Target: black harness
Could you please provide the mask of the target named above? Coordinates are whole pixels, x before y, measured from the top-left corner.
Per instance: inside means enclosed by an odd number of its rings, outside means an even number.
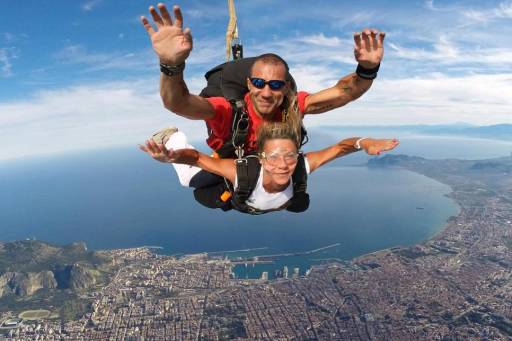
[[[231,204],[232,208],[245,213],[257,215],[285,209],[292,212],[304,212],[309,206],[309,196],[307,192],[307,174],[304,156],[301,152],[299,156],[296,167],[292,176],[293,192],[293,196],[290,200],[280,207],[274,209],[264,210],[258,210],[248,205],[247,201],[257,184],[260,175],[261,165],[257,156],[250,156],[236,160],[237,181],[238,185],[236,189],[230,188],[232,193]]]
[[[233,114],[232,113],[231,133],[230,137],[226,140],[222,146],[215,151],[220,158],[239,158],[244,156],[244,147],[248,137],[250,122],[250,117],[247,111],[245,100],[230,100]],[[308,142],[307,132],[304,126],[301,124],[301,147]],[[211,129],[207,124],[209,136],[211,134]],[[283,120],[287,120],[285,116]],[[248,154],[254,154],[254,152]]]
[[[249,128],[250,119],[245,107],[245,100],[229,100],[233,110],[231,129],[231,135],[220,148],[215,151],[220,158],[228,158],[235,157],[239,158],[243,156],[244,146],[247,140]],[[208,127],[210,136],[211,131]]]
[[[244,147],[247,141],[250,123],[250,118],[243,98],[247,92],[246,80],[250,75],[251,67],[256,57],[239,59],[216,66],[206,73],[207,85],[199,95],[203,97],[224,97],[230,102],[232,109],[231,135],[223,145],[215,151],[220,158],[236,158],[237,168],[238,189],[234,190],[232,184],[221,177],[215,176],[201,172],[191,180],[191,186],[195,187],[194,194],[197,201],[203,205],[212,208],[220,208],[225,211],[233,209],[252,214],[259,214],[282,209],[294,212],[303,212],[309,207],[309,196],[306,192],[307,180],[307,174],[303,157],[301,154],[292,177],[294,192],[293,198],[282,207],[274,210],[262,211],[256,210],[246,205],[246,201],[256,186],[261,166],[258,159],[253,155],[249,155],[244,158]],[[296,92],[296,85],[292,76],[287,72],[286,79],[290,84],[292,89]],[[307,142],[307,132],[301,125],[301,146]],[[232,194],[231,199],[226,201],[220,199],[227,190]],[[213,133],[207,123],[208,134]]]

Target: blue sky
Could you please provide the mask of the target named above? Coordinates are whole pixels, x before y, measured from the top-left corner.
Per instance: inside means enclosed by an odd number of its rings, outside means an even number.
[[[512,1],[355,1],[235,0],[241,36],[247,56],[269,51],[278,53],[288,60],[300,89],[312,92],[331,86],[340,78],[355,69],[352,34],[364,27],[374,27],[387,32],[384,58],[378,78],[369,92],[356,102],[327,114],[306,118],[306,126],[335,125],[435,124],[461,122],[476,124],[512,123]],[[176,125],[196,139],[205,137],[204,124],[179,118],[163,109],[158,94],[158,64],[145,31],[139,21],[140,15],[148,15],[147,7],[157,2],[100,0],[80,1],[48,0],[30,0],[22,3],[7,1],[0,2],[0,137],[0,160],[40,154],[136,144],[161,126]],[[228,19],[227,1],[188,1],[177,3],[182,7],[186,25],[192,29],[194,48],[187,64],[186,80],[193,93],[204,87],[203,72],[223,61],[225,32]]]

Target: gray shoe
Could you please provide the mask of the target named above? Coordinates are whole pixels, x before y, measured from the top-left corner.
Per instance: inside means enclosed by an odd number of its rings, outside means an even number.
[[[158,144],[160,144],[165,145],[169,139],[171,135],[178,131],[178,128],[174,127],[167,127],[157,132],[152,135],[151,139]]]

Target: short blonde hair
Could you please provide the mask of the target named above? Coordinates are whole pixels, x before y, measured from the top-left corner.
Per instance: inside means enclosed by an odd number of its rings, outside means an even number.
[[[263,152],[264,145],[268,140],[279,139],[288,139],[292,141],[298,150],[300,147],[300,136],[295,128],[291,125],[287,123],[277,122],[264,122],[260,127],[258,131],[257,137],[258,147],[258,153]]]

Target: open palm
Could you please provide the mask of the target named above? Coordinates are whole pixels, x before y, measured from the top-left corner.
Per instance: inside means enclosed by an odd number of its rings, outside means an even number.
[[[356,59],[360,65],[368,69],[371,69],[377,67],[381,61],[383,57],[384,50],[383,45],[383,41],[385,36],[385,32],[379,32],[373,29],[364,29],[362,33],[356,32],[354,35],[354,43],[355,41],[354,54]]]
[[[361,141],[361,147],[370,155],[380,155],[382,152],[391,150],[398,146],[399,142],[397,139],[372,139],[368,138]]]
[[[180,8],[175,5],[173,9],[175,18],[174,23],[164,4],[159,4],[160,15],[152,5],[149,9],[156,27],[156,31],[145,17],[140,18],[151,39],[153,48],[159,57],[161,62],[170,65],[178,65],[184,62],[191,52],[193,44],[190,29],[183,30],[183,19]]]

